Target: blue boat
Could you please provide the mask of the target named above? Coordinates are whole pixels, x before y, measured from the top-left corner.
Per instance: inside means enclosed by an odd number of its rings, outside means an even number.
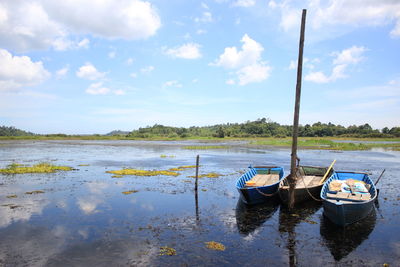
[[[324,216],[334,223],[340,226],[345,226],[358,221],[366,217],[372,210],[377,195],[377,191],[373,182],[366,173],[335,171],[329,179],[324,184],[321,191],[321,198],[323,201]]]
[[[254,167],[250,166],[248,171],[239,178],[236,183],[236,187],[240,194],[242,201],[247,204],[250,205],[262,203],[275,196],[278,190],[279,182],[283,179],[284,175],[284,171],[282,167],[272,166],[256,166]]]

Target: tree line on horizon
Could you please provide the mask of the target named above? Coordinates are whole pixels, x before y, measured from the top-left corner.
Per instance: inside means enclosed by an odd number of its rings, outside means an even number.
[[[282,138],[292,136],[292,126],[286,125],[281,125],[266,118],[262,118],[254,121],[247,121],[243,123],[230,123],[207,126],[177,127],[165,126],[158,124],[137,129],[130,132],[117,130],[106,134],[108,136],[117,136],[131,138],[155,138],[159,137],[172,138],[205,137],[223,138],[226,137],[240,138],[253,137],[275,137]],[[386,127],[380,130],[374,129],[367,123],[359,126],[353,125],[346,127],[330,123],[324,123],[318,122],[311,125],[309,124],[299,126],[299,137],[372,137],[381,138],[400,137],[400,127],[394,127],[390,128]],[[46,136],[69,137],[65,134],[56,134],[40,135],[18,129],[14,127],[0,126],[0,136]],[[102,136],[97,134],[95,136]]]
[[[247,121],[244,123],[235,123],[219,124],[211,126],[201,126],[203,127],[193,126],[188,128],[182,127],[177,127],[165,126],[157,124],[134,130],[127,135],[127,137],[138,138],[144,138],[161,137],[174,138],[178,137],[182,138],[191,137],[215,137],[219,138],[230,137],[236,137],[240,138],[247,137],[278,137],[280,138],[292,136],[292,126],[282,125],[265,118],[261,118],[254,121]],[[299,126],[299,137],[330,137],[337,136],[348,137],[400,137],[400,127],[393,127],[390,129],[386,127],[380,130],[372,128],[368,123],[358,126],[354,125],[346,127],[329,123],[324,123],[318,122],[311,125],[309,124]]]

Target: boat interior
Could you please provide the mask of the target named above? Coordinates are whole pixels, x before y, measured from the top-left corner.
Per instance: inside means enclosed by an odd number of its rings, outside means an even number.
[[[266,186],[274,184],[278,182],[279,180],[279,174],[256,174],[255,176],[250,179],[251,180],[246,181],[245,186],[248,187],[255,187]]]

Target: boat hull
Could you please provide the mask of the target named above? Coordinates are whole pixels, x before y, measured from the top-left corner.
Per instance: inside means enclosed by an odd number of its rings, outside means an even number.
[[[326,182],[323,187],[321,191],[321,197],[323,201],[324,216],[334,223],[340,226],[345,226],[356,222],[366,217],[373,209],[374,201],[376,197],[376,189],[372,181],[367,174],[362,173],[346,172],[335,172]],[[363,181],[371,186],[369,192],[371,195],[371,199],[367,201],[359,202],[349,202],[335,201],[327,199],[327,194],[329,191],[329,183],[336,179],[341,180],[351,179]]]
[[[308,189],[302,188],[297,188],[294,190],[295,198],[295,202],[297,203],[301,203],[307,201],[313,200],[313,196],[316,199],[320,199],[320,193],[323,185],[321,184],[322,185],[306,188]],[[279,188],[279,196],[281,200],[284,204],[288,205],[289,201],[289,190],[284,188]],[[311,193],[312,197],[310,195]]]
[[[249,167],[249,170],[238,179],[236,183],[236,187],[240,195],[240,200],[246,204],[251,205],[263,203],[267,201],[277,194],[279,183],[284,176],[284,172],[282,167],[271,166],[273,167]],[[246,187],[245,182],[250,180],[253,177],[260,171],[269,171],[279,174],[279,181],[273,184],[267,186],[253,187]]]

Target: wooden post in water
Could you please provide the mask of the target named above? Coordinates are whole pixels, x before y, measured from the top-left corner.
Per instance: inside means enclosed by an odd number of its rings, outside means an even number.
[[[199,164],[199,155],[197,155],[196,160],[196,166],[195,183],[195,205],[196,221],[199,222],[199,215],[198,198],[198,182]]]
[[[298,129],[299,119],[300,101],[301,91],[302,71],[303,57],[304,37],[306,17],[306,9],[302,9],[302,13],[301,28],[300,33],[299,50],[298,61],[297,74],[296,93],[294,114],[293,127],[292,145],[291,162],[291,170],[290,175],[288,180],[289,184],[289,208],[294,208],[295,198],[294,192],[296,184],[296,175],[297,167],[296,163],[297,157],[297,145]]]

